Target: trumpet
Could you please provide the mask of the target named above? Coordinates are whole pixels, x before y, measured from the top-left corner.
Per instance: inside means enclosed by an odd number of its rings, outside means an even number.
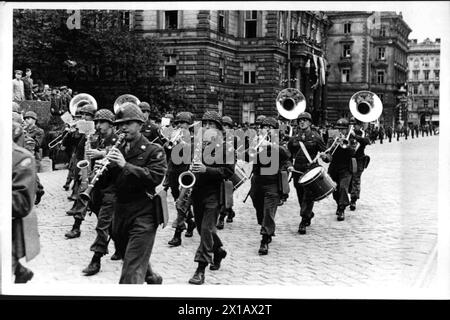
[[[107,165],[108,166],[110,162],[108,159],[109,154],[110,154],[113,149],[117,149],[123,141],[125,137],[125,133],[121,133],[118,138],[118,139],[112,148],[109,150],[104,159],[102,159],[101,167],[97,170],[96,171],[94,176],[93,176],[84,192],[80,193],[80,198],[85,201],[89,201],[91,199],[90,194],[95,184],[107,169]]]

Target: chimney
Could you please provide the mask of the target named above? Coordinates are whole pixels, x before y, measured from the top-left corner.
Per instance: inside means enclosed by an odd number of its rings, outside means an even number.
[[[440,43],[440,38],[436,38],[435,41],[436,43]]]

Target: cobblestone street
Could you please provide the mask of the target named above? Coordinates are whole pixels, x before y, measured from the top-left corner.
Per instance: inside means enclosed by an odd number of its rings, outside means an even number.
[[[207,270],[205,285],[286,285],[364,287],[415,287],[418,283],[437,242],[438,194],[438,136],[430,136],[387,143],[368,146],[365,151],[371,156],[371,161],[362,178],[362,193],[355,212],[346,210],[346,219],[342,222],[337,222],[335,212],[336,208],[331,196],[315,204],[315,216],[305,235],[299,235],[297,231],[300,220],[298,203],[292,183],[290,197],[284,205],[278,208],[276,219],[276,235],[269,247],[269,255],[258,256],[260,237],[254,209],[250,198],[243,203],[249,187],[248,182],[240,188],[234,199],[236,216],[233,223],[226,223],[224,229],[218,231],[228,253],[219,271]],[[37,208],[41,238],[41,253],[27,265],[35,272],[32,284],[118,284],[122,262],[109,260],[114,250],[112,242],[109,247],[110,253],[102,259],[102,269],[98,274],[90,277],[83,276],[81,271],[89,262],[92,256],[89,248],[95,237],[96,216],[87,216],[81,228],[81,238],[66,240],[63,234],[71,228],[74,219],[64,213],[72,206],[66,197],[70,194],[62,189],[68,170],[59,170],[52,172],[39,174],[46,193]],[[163,285],[186,284],[196,268],[193,258],[199,242],[199,236],[196,232],[192,238],[183,238],[182,246],[171,248],[167,243],[174,233],[171,223],[175,216],[173,201],[170,195],[170,221],[167,227],[158,231],[151,260],[154,269],[164,277]]]

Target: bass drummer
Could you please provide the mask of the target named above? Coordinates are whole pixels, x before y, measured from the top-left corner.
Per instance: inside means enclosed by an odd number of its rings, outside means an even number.
[[[298,129],[297,134],[290,138],[288,144],[288,148],[293,157],[293,166],[288,167],[288,171],[292,172],[292,176],[297,194],[298,200],[300,207],[300,215],[302,219],[299,225],[298,234],[306,234],[306,227],[311,224],[311,220],[314,216],[313,209],[314,203],[313,194],[299,184],[299,181],[301,174],[300,172],[305,173],[312,168],[319,165],[311,160],[316,157],[319,152],[325,151],[326,146],[320,134],[316,131],[311,129],[312,118],[309,112],[302,112],[298,118]]]

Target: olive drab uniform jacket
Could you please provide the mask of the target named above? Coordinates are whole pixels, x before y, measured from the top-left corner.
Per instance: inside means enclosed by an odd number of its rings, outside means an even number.
[[[14,143],[12,145],[12,255],[19,259],[25,256],[27,261],[32,259],[40,252],[39,236],[38,232],[37,217],[33,209],[36,193],[36,170],[35,161],[32,154],[27,150]]]
[[[149,142],[156,143],[162,146],[164,144],[163,143],[160,138],[159,133],[159,128],[157,125],[153,124],[148,121],[142,126],[141,133],[146,137]]]
[[[294,169],[303,172],[310,166],[310,164],[299,143],[302,142],[309,154],[311,159],[314,160],[318,153],[325,151],[326,146],[319,132],[309,129],[307,130],[299,130],[298,134],[290,138],[288,144],[288,148],[292,155],[294,164]]]
[[[26,128],[26,135],[34,139],[35,143],[35,155],[36,159],[40,160],[40,149],[42,148],[42,144],[44,137],[44,130],[40,128],[36,125],[35,124]]]

